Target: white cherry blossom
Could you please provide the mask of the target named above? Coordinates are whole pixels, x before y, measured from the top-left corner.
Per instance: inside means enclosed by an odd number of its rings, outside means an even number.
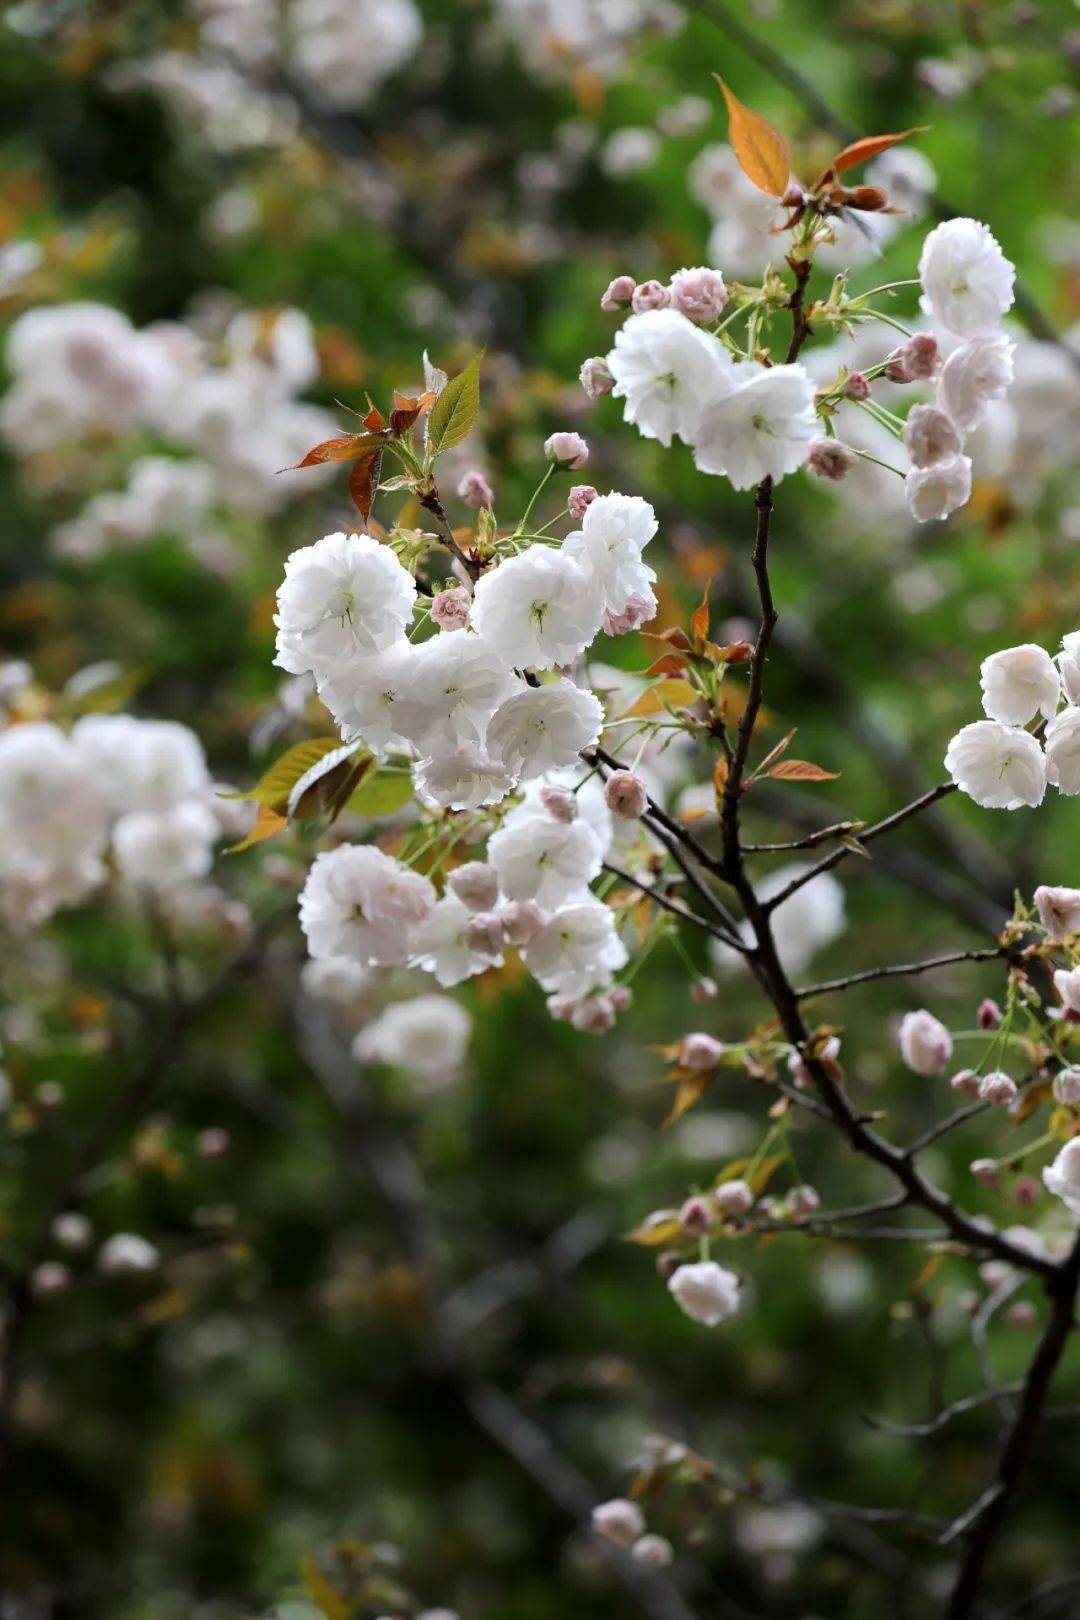
[[[982,807],[1014,810],[1024,806],[1038,806],[1043,800],[1046,783],[1046,761],[1036,738],[1021,729],[990,719],[972,723],[962,728],[950,742],[944,762],[954,782]]]
[[[1056,656],[1062,684],[1067,700],[1070,704],[1080,704],[1080,630],[1065,634],[1062,639],[1062,651]]]
[[[655,534],[658,526],[653,508],[641,498],[610,494],[596,498],[587,508],[580,529],[568,535],[563,544],[563,554],[570,557],[581,566],[603,598],[603,612],[616,617],[624,613],[630,597],[650,595],[655,572],[642,561],[642,550]]]
[[[703,406],[719,392],[730,388],[734,361],[718,339],[700,329],[678,311],[668,308],[631,316],[615,336],[615,346],[606,359],[614,380],[613,395],[625,400],[624,419],[637,427],[642,436],[669,445],[676,435],[692,443]]]
[[[438,635],[415,647],[394,706],[394,725],[421,751],[442,754],[464,744],[481,744],[490,714],[519,683],[510,673],[505,662],[476,634]]]
[[[668,1281],[669,1291],[685,1314],[706,1326],[715,1326],[737,1313],[740,1305],[740,1281],[735,1273],[713,1261],[702,1261],[678,1266]]]
[[[1054,662],[1042,647],[1029,643],[1002,650],[989,656],[981,665],[981,681],[984,709],[989,718],[1014,726],[1023,726],[1040,714],[1049,719],[1057,710],[1060,694],[1060,677]]]
[[[564,906],[552,914],[521,948],[522,960],[544,990],[554,994],[577,997],[610,984],[612,977],[627,961],[628,953],[616,930],[615,918],[609,907],[588,894]]]
[[[695,463],[702,472],[725,475],[736,489],[748,489],[769,475],[775,482],[804,464],[818,429],[814,405],[814,385],[808,373],[799,365],[779,365],[767,368],[745,362],[735,366],[735,387],[703,408],[692,437]]]
[[[502,892],[506,898],[515,900],[534,899],[541,905],[550,908],[562,904],[585,889],[601,868],[600,845],[591,827],[579,819],[567,824],[539,815],[504,826],[489,840],[488,857],[498,874]]]
[[[436,893],[429,879],[410,871],[372,845],[344,845],[317,855],[299,897],[300,920],[312,957],[349,957],[367,965],[396,965],[408,960],[416,934],[436,905]]]
[[[1080,930],[1080,889],[1066,887],[1041,885],[1035,890],[1034,899],[1041,922],[1053,939],[1064,940]]]
[[[433,974],[441,986],[448,988],[502,961],[501,956],[475,949],[466,937],[476,914],[455,895],[450,892],[439,900],[415,935],[411,958],[412,965],[420,967]]]
[[[919,262],[919,275],[928,312],[934,321],[960,337],[971,338],[994,330],[1013,302],[1014,267],[1006,258],[988,226],[969,218],[954,218],[935,227],[925,238]]]
[[[515,779],[498,758],[492,758],[480,744],[467,742],[448,752],[438,752],[420,761],[414,769],[413,779],[418,798],[429,808],[473,811],[501,801],[512,789]]]
[[[1013,379],[1013,362],[1014,344],[1001,333],[977,336],[956,348],[947,358],[937,379],[936,392],[938,403],[965,434],[980,426],[986,417],[990,403],[1004,397]]]
[[[596,742],[603,725],[603,711],[598,698],[563,677],[538,687],[526,687],[502,703],[487,725],[486,748],[516,776],[528,779],[557,768],[574,766],[582,750]]]
[[[1062,1201],[1071,1214],[1080,1218],[1080,1138],[1074,1137],[1065,1143],[1050,1166],[1043,1169],[1042,1178],[1047,1189]]]
[[[967,503],[971,493],[972,465],[970,458],[961,454],[955,454],[935,461],[926,466],[913,466],[906,475],[904,491],[910,515],[919,523],[943,519]]]
[[[112,844],[118,872],[123,880],[131,885],[163,891],[208,875],[213,863],[213,846],[220,834],[219,823],[209,807],[195,800],[160,811],[133,811],[120,817],[112,831]]]
[[[438,1089],[456,1078],[466,1054],[472,1029],[472,1017],[457,999],[435,993],[427,993],[392,1003],[360,1031],[353,1044],[354,1055],[361,1061],[383,1063],[401,1068],[424,1083],[424,1090]]]
[[[560,553],[538,546],[506,560],[480,578],[475,590],[470,623],[487,645],[508,666],[544,669],[573,662],[593,640],[601,625],[603,602],[599,589],[573,560]]]
[[[285,578],[278,592],[276,664],[293,673],[333,674],[351,659],[383,651],[399,638],[411,619],[416,593],[415,581],[389,549],[366,535],[335,533],[292,553],[285,563]]]
[[[914,1072],[926,1077],[941,1075],[949,1063],[953,1050],[952,1036],[946,1026],[925,1008],[906,1013],[901,1021],[898,1038],[903,1061]]]
[[[1068,796],[1080,795],[1080,707],[1071,705],[1051,719],[1045,733],[1046,780]]]

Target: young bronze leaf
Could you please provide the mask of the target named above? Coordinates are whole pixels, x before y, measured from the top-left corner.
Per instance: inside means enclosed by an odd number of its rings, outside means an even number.
[[[347,461],[353,460],[363,452],[365,448],[374,442],[371,433],[355,433],[323,441],[308,452],[300,462],[281,471],[297,470],[330,462]]]
[[[643,717],[664,712],[674,706],[679,706],[694,702],[698,694],[688,681],[678,677],[665,677],[652,684],[627,711],[622,718]]]
[[[287,810],[291,791],[297,782],[326,755],[341,747],[341,739],[335,736],[309,739],[295,745],[274,762],[250,790],[241,797],[264,806],[283,816]]]
[[[709,625],[709,586],[707,582],[703,595],[702,600],[691,619],[691,633],[696,644],[700,644],[707,638]]]
[[[772,767],[767,774],[776,779],[795,781],[823,781],[837,779],[840,773],[830,772],[806,760],[788,759],[781,760]]]
[[[432,407],[428,424],[428,447],[435,452],[443,452],[462,442],[471,430],[479,408],[479,371],[482,357],[479,353],[464,369],[445,386]]]
[[[741,103],[718,75],[714,75],[724,95],[729,117],[729,139],[738,161],[745,174],[759,189],[777,198],[782,197],[787,189],[791,171],[790,152],[784,137],[765,119]]]
[[[653,1213],[626,1235],[626,1240],[646,1247],[659,1247],[666,1246],[680,1237],[682,1230],[680,1226],[677,1210],[661,1210]]]
[[[394,408],[390,415],[389,426],[392,433],[396,436],[400,436],[409,429],[423,412],[430,408],[437,396],[432,392],[428,392],[414,398],[395,392],[394,399]]]
[[[899,133],[863,138],[852,143],[843,149],[833,161],[831,166],[838,174],[870,159],[915,134],[923,132],[927,126],[917,126]]]
[[[350,496],[366,528],[369,520],[374,499],[378,487],[381,462],[382,457],[380,448],[366,452],[356,460],[350,475],[348,488]]]

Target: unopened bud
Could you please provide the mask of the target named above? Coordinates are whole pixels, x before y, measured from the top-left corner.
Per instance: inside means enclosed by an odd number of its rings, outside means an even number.
[[[662,1251],[656,1258],[656,1269],[660,1276],[665,1279],[670,1277],[682,1262],[682,1258],[678,1251]]]
[[[976,1018],[977,1027],[984,1031],[991,1031],[997,1029],[1002,1021],[1002,1011],[997,1002],[988,997],[983,999],[978,1008]]]
[[[648,797],[644,782],[636,773],[626,770],[617,770],[611,774],[605,785],[605,800],[609,809],[624,820],[638,820],[648,807]]]
[[[598,492],[595,487],[579,485],[571,487],[567,500],[569,514],[576,521],[580,521],[591,503],[598,497]]]
[[[932,334],[918,333],[912,336],[900,351],[902,362],[908,378],[915,380],[928,380],[934,377],[940,364],[940,353],[937,339]]]
[[[563,994],[555,994],[548,997],[546,1004],[549,1014],[554,1021],[570,1022],[577,1006],[577,1002],[574,997]]]
[[[577,801],[574,792],[567,788],[548,784],[542,787],[538,795],[540,802],[547,813],[553,819],[563,824],[568,824],[574,821],[577,815]]]
[[[665,1538],[657,1534],[650,1533],[640,1537],[632,1546],[631,1555],[636,1562],[649,1568],[665,1568],[673,1562],[674,1550],[671,1543]]]
[[[495,957],[501,953],[505,943],[504,925],[501,916],[494,912],[481,912],[474,914],[466,925],[463,936],[467,948],[477,954]]]
[[[982,1078],[979,1089],[979,1096],[982,1101],[995,1106],[1008,1106],[1015,1101],[1018,1094],[1018,1086],[1004,1071],[993,1071]]]
[[[605,359],[601,357],[590,357],[584,361],[580,369],[579,377],[583,390],[589,399],[596,400],[611,392],[614,385],[614,379]]]
[[[693,982],[690,992],[691,998],[697,1005],[704,1005],[716,999],[719,993],[719,988],[715,980],[708,976],[704,976]]]
[[[485,473],[477,469],[471,469],[463,475],[457,487],[457,494],[466,504],[476,510],[494,504],[494,491]]]
[[[816,440],[810,446],[807,462],[808,470],[815,476],[834,481],[842,481],[857,463],[858,457],[848,446],[835,439],[824,437]]]
[[[456,631],[464,628],[468,622],[472,599],[469,591],[464,587],[459,585],[438,592],[433,598],[430,612],[432,621],[442,629],[448,631]]]
[[[804,1217],[814,1213],[820,1208],[820,1198],[814,1187],[807,1185],[799,1185],[788,1194],[787,1202],[788,1208],[795,1217]]]
[[[974,1100],[980,1098],[980,1079],[971,1068],[966,1068],[958,1071],[951,1077],[950,1084],[952,1089],[962,1095]]]
[[[580,434],[570,431],[560,431],[548,437],[544,445],[544,451],[548,460],[561,469],[576,470],[585,464],[589,456],[589,449],[586,442]]]
[[[725,1048],[723,1043],[706,1033],[696,1032],[685,1036],[680,1045],[678,1053],[678,1063],[685,1069],[699,1073],[715,1068],[723,1056]]]
[[[72,1280],[70,1270],[62,1261],[46,1261],[35,1267],[30,1276],[30,1286],[34,1295],[39,1298],[53,1297],[65,1291],[70,1285]]]
[[[208,1127],[199,1133],[196,1144],[200,1158],[211,1160],[221,1158],[227,1155],[231,1146],[231,1136],[227,1129],[220,1127]]]
[[[508,942],[514,945],[527,944],[547,921],[548,915],[536,900],[530,898],[510,902],[502,909],[501,916],[505,935]],[[553,1011],[552,1016],[557,1016]]]
[[[79,1211],[66,1211],[56,1216],[51,1227],[51,1234],[55,1242],[63,1248],[78,1252],[88,1248],[93,1239],[93,1228],[88,1218]]]
[[[714,1195],[716,1205],[721,1214],[727,1216],[740,1216],[749,1212],[754,1202],[754,1194],[748,1183],[742,1178],[723,1182],[715,1188]]]
[[[634,289],[631,299],[631,307],[635,313],[643,313],[667,307],[670,302],[670,293],[659,281],[653,279],[637,285]]]
[[[1080,1106],[1080,1067],[1071,1066],[1062,1070],[1053,1080],[1052,1087],[1053,1096],[1057,1102],[1066,1106]]]
[[[1041,1195],[1041,1189],[1039,1181],[1033,1175],[1022,1175],[1017,1178],[1012,1187],[1013,1196],[1017,1203],[1026,1208],[1033,1208],[1038,1202]]]
[[[605,995],[598,995],[580,1002],[575,1009],[570,1020],[574,1028],[581,1032],[597,1034],[605,1033],[614,1026],[616,1016],[615,1009],[609,997]]]
[[[627,597],[621,614],[614,614],[605,609],[603,620],[603,628],[606,634],[616,636],[633,632],[639,629],[655,615],[657,605],[654,597],[637,592],[631,592]]]
[[[611,281],[600,299],[600,309],[608,314],[629,305],[635,289],[636,283],[634,277],[622,274]]]
[[[728,294],[721,271],[709,268],[680,269],[671,279],[669,291],[671,306],[692,322],[703,325],[711,324],[718,320],[728,299]]]
[[[1000,1180],[997,1162],[989,1158],[982,1158],[972,1161],[969,1167],[971,1173],[984,1187],[995,1188],[1000,1185]]]
[[[679,1223],[684,1232],[692,1236],[703,1236],[710,1232],[714,1224],[713,1214],[707,1201],[703,1197],[695,1196],[685,1201],[679,1213]]]
[[[863,373],[858,371],[852,371],[846,379],[844,389],[846,396],[852,400],[863,401],[871,397],[871,386],[869,381]]]
[[[630,987],[626,985],[615,985],[608,993],[609,998],[616,1011],[620,1013],[628,1010],[632,1004],[633,998],[633,993]]]
[[[628,1550],[644,1533],[646,1528],[642,1512],[636,1504],[626,1499],[614,1499],[592,1508],[591,1525],[594,1533]]]
[[[497,902],[499,890],[498,875],[492,865],[482,861],[471,861],[463,864],[452,871],[447,878],[447,886],[470,910],[484,912],[491,911]]]
[[[1010,1326],[1022,1329],[1030,1329],[1036,1325],[1038,1318],[1036,1309],[1033,1303],[1029,1301],[1017,1301],[1010,1306],[1007,1312],[1007,1320]]]

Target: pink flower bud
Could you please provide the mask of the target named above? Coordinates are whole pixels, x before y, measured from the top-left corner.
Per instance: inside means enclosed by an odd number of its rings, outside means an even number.
[[[667,1539],[657,1534],[650,1533],[640,1537],[631,1547],[631,1556],[638,1563],[649,1568],[665,1568],[672,1563],[674,1556],[674,1549]]]
[[[788,1067],[796,1086],[801,1089],[809,1089],[814,1082],[812,1073],[801,1053],[796,1050],[791,1052],[788,1057]],[[820,1048],[818,1055],[821,1060],[827,1063],[836,1063],[840,1052],[840,1039],[836,1036],[829,1036]]]
[[[447,879],[448,888],[472,911],[490,912],[497,902],[499,889],[497,872],[490,864],[480,861],[469,861],[451,871]]]
[[[922,333],[913,335],[900,351],[901,362],[909,380],[927,380],[934,376],[938,368],[940,360],[939,348],[936,338],[931,334]]]
[[[580,521],[588,507],[598,496],[598,492],[593,486],[579,485],[571,487],[567,500],[569,514],[576,521]]]
[[[592,357],[585,360],[580,369],[579,377],[583,389],[589,400],[596,400],[611,392],[614,385],[614,379],[605,359],[601,357]]]
[[[75,1251],[85,1250],[93,1240],[93,1226],[85,1215],[77,1211],[65,1211],[57,1216],[51,1225],[51,1236],[63,1248]]]
[[[857,463],[857,456],[848,446],[837,440],[824,437],[813,441],[808,452],[807,468],[813,475],[833,481],[841,481]]]
[[[897,349],[892,352],[888,358],[884,374],[888,380],[898,383],[906,383],[911,381],[904,362],[903,349]]]
[[[950,1086],[956,1092],[973,1100],[978,1099],[980,1095],[980,1079],[971,1068],[966,1068],[958,1071],[950,1078]]]
[[[591,1525],[594,1533],[627,1550],[644,1534],[646,1526],[642,1512],[636,1504],[626,1499],[614,1499],[593,1508],[591,1516]]]
[[[431,608],[431,618],[441,629],[449,631],[459,630],[467,626],[471,604],[471,595],[465,587],[459,585],[438,592],[433,598]]]
[[[539,800],[547,814],[562,824],[568,824],[574,821],[577,815],[577,802],[575,794],[568,788],[552,785],[544,785],[539,792]]]
[[[563,994],[555,994],[548,997],[546,1004],[549,1014],[554,1021],[570,1022],[572,1018],[577,1005],[576,998]]]
[[[208,1127],[200,1132],[197,1138],[197,1151],[203,1159],[211,1160],[225,1157],[230,1150],[232,1143],[230,1132],[223,1127]]]
[[[630,304],[636,285],[634,278],[628,275],[621,275],[611,281],[600,299],[600,310],[609,313],[614,312]]]
[[[814,1213],[820,1208],[820,1197],[814,1188],[808,1185],[801,1185],[793,1189],[788,1195],[787,1202],[790,1212],[797,1217],[804,1217]]]
[[[30,1284],[33,1294],[39,1298],[53,1297],[65,1291],[71,1284],[71,1271],[62,1261],[46,1261],[35,1267],[30,1276]]]
[[[1007,1106],[1014,1102],[1018,1094],[1018,1088],[1015,1082],[1003,1071],[993,1071],[982,1078],[979,1089],[980,1100],[995,1106]]]
[[[494,957],[500,955],[505,943],[505,937],[503,921],[500,915],[494,912],[480,912],[474,914],[466,925],[463,936],[467,948],[478,954]]]
[[[707,1201],[703,1197],[695,1196],[685,1201],[679,1213],[679,1222],[683,1231],[692,1236],[701,1236],[710,1232],[714,1224],[713,1214]]]
[[[605,1033],[614,1026],[616,1015],[615,1010],[608,996],[598,994],[579,1003],[572,1015],[570,1021],[575,1029],[581,1032],[597,1034]]]
[[[858,371],[852,371],[847,378],[844,391],[847,397],[853,400],[863,401],[871,397],[871,386],[869,381],[863,373]]]
[[[648,797],[645,785],[640,776],[628,770],[619,770],[612,773],[605,785],[605,801],[611,811],[626,821],[639,819],[647,809]]]
[[[473,469],[466,472],[461,478],[457,487],[457,494],[470,508],[477,509],[492,505],[494,501],[494,491],[485,473],[477,469]]]
[[[704,976],[694,982],[690,991],[691,998],[697,1005],[704,1005],[716,999],[719,993],[719,988],[715,980],[707,976]]]
[[[552,435],[545,441],[544,449],[547,459],[561,469],[576,470],[585,464],[589,456],[589,449],[587,443],[578,433],[570,431],[559,431]]]
[[[678,1053],[678,1061],[680,1066],[693,1072],[704,1072],[716,1067],[726,1050],[722,1042],[705,1033],[695,1032],[685,1036],[680,1045]]]
[[[1057,1102],[1066,1106],[1080,1106],[1080,1067],[1070,1066],[1055,1076],[1052,1086],[1053,1096]]]
[[[670,302],[670,293],[658,280],[652,279],[636,286],[632,295],[631,304],[634,313],[643,313],[667,307]]]
[[[1011,1266],[1006,1262],[999,1260],[990,1260],[979,1267],[979,1277],[989,1289],[997,1289],[1010,1280],[1014,1274]]]
[[[669,291],[671,305],[688,319],[699,324],[711,324],[718,319],[728,299],[728,294],[722,274],[714,269],[700,267],[678,270],[671,279]]]
[[[656,1270],[662,1278],[670,1278],[682,1263],[682,1256],[676,1251],[668,1250],[660,1253],[656,1259]]]
[[[1041,1195],[1041,1188],[1038,1179],[1031,1175],[1020,1175],[1014,1183],[1012,1190],[1013,1196],[1017,1203],[1026,1208],[1032,1208],[1037,1204]]]
[[[510,901],[501,912],[504,932],[508,942],[514,945],[527,944],[548,920],[548,915],[534,899]],[[559,1016],[552,1011],[552,1017]]]
[[[1000,1185],[998,1166],[995,1160],[988,1158],[982,1158],[972,1161],[969,1167],[971,1173],[984,1187],[995,1188]]]
[[[620,1013],[628,1010],[632,1004],[633,998],[633,993],[629,986],[623,985],[616,985],[608,993],[609,998],[616,1011]]]
[[[716,1204],[721,1214],[727,1216],[740,1216],[749,1212],[754,1202],[753,1192],[746,1180],[736,1179],[721,1183],[715,1190],[714,1195]]]
[[[1033,1303],[1029,1301],[1017,1301],[1010,1306],[1007,1312],[1007,1320],[1010,1326],[1023,1329],[1030,1329],[1036,1325],[1038,1318],[1036,1309]]]
[[[622,613],[614,614],[606,610],[603,619],[603,627],[606,634],[614,636],[634,632],[655,616],[657,605],[654,598],[633,591],[627,597]]]
[[[981,1002],[977,1011],[976,1022],[979,1029],[985,1031],[991,1031],[999,1027],[1002,1021],[1002,1011],[997,1002],[991,998],[987,997]]]

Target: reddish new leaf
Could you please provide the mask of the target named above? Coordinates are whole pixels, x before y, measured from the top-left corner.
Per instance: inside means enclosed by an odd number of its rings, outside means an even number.
[[[350,475],[348,488],[350,496],[366,527],[369,520],[375,495],[378,485],[381,460],[381,450],[377,448],[365,453],[356,460]]]
[[[363,420],[365,426],[372,432],[384,432],[387,426],[386,420],[368,395],[367,397],[368,411]]]
[[[767,120],[741,103],[718,75],[714,75],[724,95],[729,117],[729,139],[741,169],[759,189],[779,199],[787,190],[791,171],[790,152],[786,140]]]
[[[394,407],[389,419],[390,430],[397,437],[409,430],[422,413],[429,409],[437,397],[434,392],[428,392],[416,397],[411,397],[395,392],[394,397]]]
[[[795,759],[781,760],[772,767],[767,774],[774,779],[797,781],[823,781],[837,779],[840,773],[830,772],[808,761]]]
[[[868,160],[917,133],[923,132],[927,126],[917,126],[900,133],[862,138],[845,147],[833,161],[831,166],[838,174]]]
[[[691,620],[691,633],[695,641],[695,645],[699,647],[708,634],[709,622],[709,584],[706,583],[701,603],[695,611]]]
[[[281,471],[296,470],[327,463],[353,460],[362,453],[365,448],[373,442],[370,433],[356,433],[323,441],[308,452],[300,462]]]
[[[666,653],[653,663],[646,672],[646,676],[676,675],[687,666],[687,659],[680,653]]]

